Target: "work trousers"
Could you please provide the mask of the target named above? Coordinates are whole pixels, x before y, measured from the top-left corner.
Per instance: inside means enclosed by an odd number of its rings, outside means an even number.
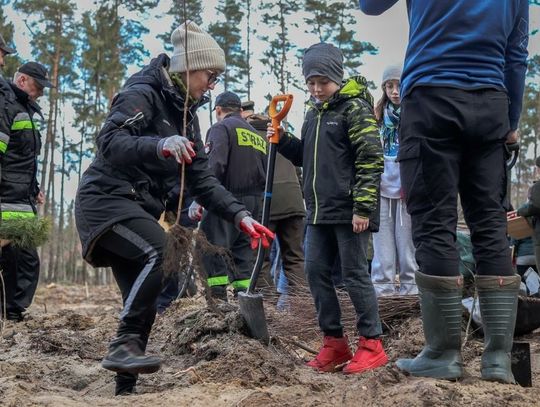
[[[217,254],[208,254],[203,257],[203,262],[207,277],[209,286],[225,286],[231,283],[236,290],[243,290],[247,289],[252,271],[255,253],[251,248],[250,238],[231,223],[211,212],[205,211],[200,226],[200,228],[204,233],[209,243],[230,250],[234,264],[234,270],[228,270],[227,264],[222,256]],[[259,220],[261,209],[262,199],[261,195],[236,196],[236,198],[244,204],[254,219]]]
[[[2,276],[4,281],[6,312],[14,316],[20,314],[26,310],[32,302],[37,286],[39,278],[40,260],[37,252],[35,248],[20,248],[10,244],[2,248],[2,253],[0,257],[0,264],[2,271]],[[3,290],[0,290],[0,309],[3,309],[4,300],[3,295]]]
[[[304,218],[300,216],[294,216],[269,222],[269,229],[275,233],[278,239],[283,269],[288,282],[289,288],[305,285],[304,264],[304,255],[302,245],[304,230]],[[260,288],[273,287],[273,281],[270,270],[271,266],[270,259],[270,250],[265,250],[265,258],[257,286]]]
[[[399,160],[402,184],[406,197],[407,208],[411,216],[413,240],[416,248],[416,258],[421,272],[428,275],[445,276],[459,276],[459,258],[456,246],[457,198],[459,192],[466,222],[469,226],[478,275],[513,275],[506,231],[506,209],[504,205],[507,177],[505,161],[505,140],[510,129],[508,115],[508,97],[504,92],[493,89],[465,90],[451,88],[426,86],[414,88],[402,101],[401,114]]]

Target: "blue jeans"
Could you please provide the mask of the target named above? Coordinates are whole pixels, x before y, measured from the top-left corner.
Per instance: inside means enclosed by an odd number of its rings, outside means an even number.
[[[332,276],[332,271],[336,257],[339,253],[341,261],[341,271],[344,285],[353,304],[357,318],[357,327],[359,335],[369,338],[378,337],[382,332],[375,292],[368,270],[367,251],[369,232],[354,233],[351,224],[331,224],[327,225],[307,225],[305,241],[305,271],[311,293],[314,299],[320,328],[326,336],[343,336],[343,327],[341,321],[341,311]]]

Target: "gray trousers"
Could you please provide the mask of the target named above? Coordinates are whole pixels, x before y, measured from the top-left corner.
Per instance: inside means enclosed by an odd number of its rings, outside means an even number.
[[[411,219],[406,210],[405,203],[400,199],[381,197],[380,210],[380,223],[379,232],[373,234],[373,241],[374,257],[372,261],[371,277],[378,296],[391,295],[396,294],[395,277],[399,274],[399,295],[418,294],[414,276],[418,266],[415,259],[415,251],[411,231]]]

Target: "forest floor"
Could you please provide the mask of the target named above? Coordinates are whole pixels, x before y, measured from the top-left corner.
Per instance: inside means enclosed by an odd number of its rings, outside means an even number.
[[[310,355],[295,345],[301,342],[318,349],[319,339],[313,313],[308,312],[301,316],[305,323],[298,325],[299,316],[275,311],[270,300],[266,311],[273,341],[267,347],[243,334],[245,328],[233,302],[232,306],[220,305],[217,312],[210,311],[202,297],[180,300],[156,320],[147,352],[161,355],[165,363],[158,373],[140,376],[136,395],[114,398],[114,374],[100,367],[100,361],[106,351],[108,340],[113,337],[121,304],[118,290],[113,286],[91,287],[51,285],[40,289],[25,321],[19,323],[5,322],[0,339],[0,405],[8,407],[37,406],[193,406],[382,406],[539,406],[540,382],[540,333],[534,333],[520,339],[530,341],[533,388],[480,381],[479,367],[482,345],[481,339],[469,339],[464,350],[466,376],[458,382],[409,377],[398,371],[393,362],[399,357],[415,355],[422,347],[424,341],[419,317],[411,317],[392,327],[384,339],[391,362],[386,366],[362,375],[346,376],[340,373],[319,374],[305,367],[304,363]]]

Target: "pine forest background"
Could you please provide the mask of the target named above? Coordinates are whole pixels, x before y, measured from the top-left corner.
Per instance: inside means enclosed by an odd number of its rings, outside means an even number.
[[[49,243],[41,248],[41,281],[102,284],[111,282],[111,274],[105,270],[93,269],[82,260],[74,218],[74,191],[66,189],[69,182],[77,181],[95,153],[94,140],[107,113],[110,102],[125,80],[130,66],[141,66],[150,56],[140,37],[150,32],[145,21],[156,16],[152,15],[159,3],[153,0],[95,0],[92,7],[81,8],[78,3],[68,0],[0,0],[0,34],[13,46],[14,30],[27,30],[29,34],[32,58],[46,66],[56,87],[40,99],[46,120],[41,127],[43,146],[39,160],[38,180],[46,195],[46,202],[41,208],[41,214],[54,220],[53,233]],[[233,0],[206,1],[186,0],[188,17],[210,32],[224,50],[227,58],[227,69],[223,77],[223,89],[236,92],[244,99],[253,99],[254,86],[262,86],[270,92],[303,91],[300,64],[303,47],[296,41],[299,30],[312,38],[311,42],[328,41],[340,47],[345,55],[347,74],[360,72],[364,55],[377,55],[378,44],[359,40],[355,30],[359,13],[356,0],[331,1],[305,0],[296,1],[274,0],[267,1]],[[520,129],[520,156],[512,176],[512,202],[516,207],[526,200],[527,189],[534,179],[534,159],[539,155],[540,115],[540,55],[531,54]],[[174,21],[169,32],[157,35],[165,51],[170,51],[170,33],[183,21],[181,1],[175,1],[165,13]],[[16,55],[7,57],[3,75],[9,79],[23,61]],[[23,17],[24,26],[16,28],[4,11],[8,6]],[[538,41],[538,27],[531,27],[531,41]],[[206,9],[213,9],[216,18],[203,18]],[[211,105],[202,112],[212,122]],[[540,6],[540,0],[530,0],[531,7]],[[255,63],[263,65],[264,69],[254,69]],[[269,78],[261,84],[261,74]]]

